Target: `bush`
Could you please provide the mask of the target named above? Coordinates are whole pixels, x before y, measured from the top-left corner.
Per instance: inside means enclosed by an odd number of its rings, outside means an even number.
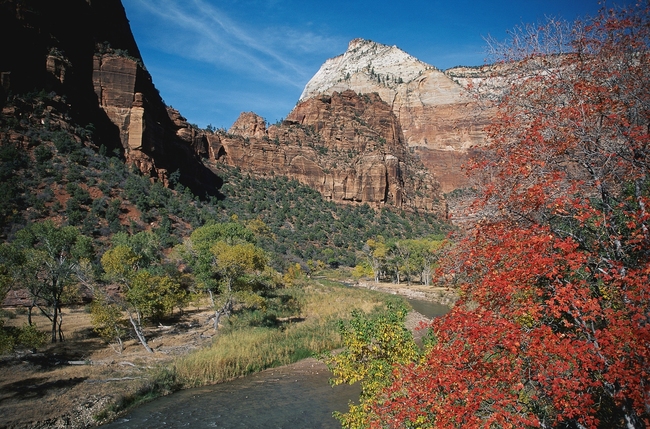
[[[40,146],[36,148],[34,152],[37,163],[43,163],[51,159],[52,159],[53,155],[52,151],[46,146]]]
[[[60,131],[53,134],[52,140],[57,150],[61,154],[67,154],[72,152],[77,146],[77,145],[66,132]]]
[[[13,351],[15,344],[15,340],[13,336],[4,328],[4,321],[0,319],[0,355],[8,353]]]
[[[46,332],[39,331],[35,325],[24,325],[19,331],[17,337],[17,343],[22,346],[29,349],[36,349],[41,347],[46,344],[48,336]]]

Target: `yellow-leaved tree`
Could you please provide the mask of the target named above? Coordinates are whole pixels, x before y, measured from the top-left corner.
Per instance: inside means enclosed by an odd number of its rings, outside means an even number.
[[[333,385],[360,383],[361,389],[359,404],[350,404],[348,413],[334,413],[345,428],[356,429],[366,428],[367,416],[372,412],[372,407],[383,390],[392,383],[392,372],[395,365],[402,365],[417,361],[421,352],[415,341],[411,332],[406,329],[404,323],[408,311],[405,306],[389,304],[388,309],[373,316],[369,316],[357,311],[353,312],[350,322],[340,322],[339,328],[344,344],[343,352],[327,354],[324,360],[334,377],[330,380]]]
[[[99,333],[120,335],[121,331],[119,314],[124,311],[139,341],[147,351],[154,352],[149,346],[143,331],[143,322],[145,318],[158,319],[171,312],[175,306],[182,306],[187,298],[187,293],[181,286],[179,281],[162,272],[156,265],[159,261],[159,256],[156,252],[157,242],[151,233],[138,233],[124,243],[115,245],[105,252],[101,259],[101,263],[105,273],[105,279],[121,286],[121,293],[117,295],[100,294],[98,298],[104,305],[92,307],[95,312],[94,327]],[[146,248],[138,249],[137,254],[134,249],[139,243],[149,243]],[[122,344],[120,339],[117,344]]]

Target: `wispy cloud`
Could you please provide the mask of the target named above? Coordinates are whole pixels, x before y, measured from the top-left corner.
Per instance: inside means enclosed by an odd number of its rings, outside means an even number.
[[[315,71],[312,64],[300,57],[318,52],[322,53],[324,48],[333,46],[332,39],[295,28],[286,28],[262,27],[235,21],[222,10],[203,0],[135,0],[135,3],[145,8],[148,12],[165,21],[167,27],[158,29],[159,48],[195,60],[211,64],[218,67],[248,74],[256,78],[301,88],[305,82]]]

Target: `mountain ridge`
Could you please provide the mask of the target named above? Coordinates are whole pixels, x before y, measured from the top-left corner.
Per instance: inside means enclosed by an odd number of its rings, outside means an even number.
[[[353,39],[345,53],[327,60],[307,84],[301,96],[301,101],[351,89],[358,93],[377,93],[381,99],[390,105],[402,128],[406,144],[421,158],[423,163],[441,184],[445,193],[469,184],[460,168],[473,148],[485,144],[486,138],[485,128],[490,121],[490,112],[479,107],[464,85],[469,79],[445,73],[432,66],[421,61],[396,47],[362,39]],[[457,75],[464,68],[456,66]]]
[[[31,37],[38,49],[31,63],[46,89],[64,93],[83,88],[75,97],[85,115],[81,123],[93,123],[109,150],[117,149],[128,164],[136,166],[146,177],[167,185],[171,175],[178,170],[181,182],[197,195],[218,195],[220,180],[209,164],[221,161],[259,175],[269,174],[269,161],[275,174],[282,174],[314,187],[336,202],[426,210],[444,214],[446,210],[442,192],[456,185],[445,179],[445,168],[458,176],[458,167],[433,168],[419,152],[433,143],[414,137],[431,125],[437,129],[454,126],[418,120],[429,96],[451,94],[449,109],[456,109],[461,88],[438,70],[396,48],[357,38],[349,44],[349,53],[359,66],[369,57],[385,59],[354,74],[359,79],[366,75],[377,81],[375,85],[355,91],[329,89],[330,95],[305,98],[283,123],[266,128],[266,124],[258,124],[254,136],[235,126],[229,133],[201,130],[187,122],[179,112],[165,105],[142,61],[132,35],[124,9],[119,0],[108,0],[100,6],[79,0],[65,10],[88,15],[88,21],[78,28],[65,30],[74,36],[62,37],[58,26],[47,22],[47,17],[36,7],[24,18],[19,0],[8,0],[2,4],[9,12],[3,19],[12,23],[12,28],[39,28],[43,21],[46,37]],[[448,131],[441,140],[438,135],[433,142],[455,161],[459,158],[443,146],[453,138]],[[4,62],[0,71],[7,73],[25,68],[18,57],[12,62]],[[95,26],[91,23],[99,17],[104,12],[116,22]],[[388,103],[382,93],[396,88],[402,91]],[[7,90],[20,89],[10,81]],[[387,71],[401,69],[399,77]],[[376,98],[372,94],[378,86],[381,90]],[[435,105],[437,115],[444,107]],[[435,157],[433,164],[440,161],[441,157]],[[422,91],[419,87],[435,91]]]

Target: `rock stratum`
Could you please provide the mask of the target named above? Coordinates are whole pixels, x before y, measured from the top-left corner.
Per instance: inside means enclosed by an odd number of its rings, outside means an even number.
[[[75,124],[91,124],[95,131],[93,141],[111,150],[117,149],[127,163],[135,165],[147,176],[165,183],[169,174],[178,170],[183,183],[199,195],[217,194],[220,179],[204,165],[201,150],[207,146],[200,136],[187,131],[187,125],[174,120],[176,113],[167,109],[143,63],[120,0],[104,0],[96,3],[83,0],[69,0],[63,4],[46,0],[1,0],[0,5],[0,38],[11,43],[0,44],[0,105],[9,93],[22,94],[39,88],[64,96]]]
[[[209,143],[209,157],[213,160],[263,175],[281,175],[290,177],[319,191],[324,197],[336,202],[369,204],[374,207],[391,206],[397,208],[423,209],[443,214],[445,207],[438,183],[406,146],[400,125],[390,107],[375,94],[359,94],[349,90],[306,100],[298,104],[282,123],[267,127],[263,119],[254,113],[242,113],[227,133],[218,133],[207,136]]]
[[[389,46],[363,39],[351,40],[346,53],[326,61],[306,86],[301,96],[302,101],[325,94],[349,90],[359,93],[375,93],[390,106],[402,128],[406,144],[419,156],[425,166],[438,180],[444,193],[464,186],[468,183],[460,167],[473,147],[484,145],[486,137],[485,129],[492,113],[478,105],[465,88],[474,69],[454,68],[451,73],[441,71],[411,56],[395,46]]]
[[[48,1],[3,0],[0,4],[0,36],[17,42],[0,46],[0,100],[10,92],[22,93],[39,87],[65,96],[77,124],[94,124],[96,142],[120,153],[127,163],[137,166],[148,177],[166,184],[171,173],[179,171],[181,182],[199,195],[217,195],[221,181],[210,168],[211,163],[223,163],[261,176],[280,175],[295,179],[317,190],[325,197],[337,202],[432,211],[442,215],[448,210],[442,193],[464,186],[466,182],[460,166],[471,148],[483,144],[489,115],[477,107],[460,83],[472,77],[460,69],[452,76],[420,61],[399,49],[360,39],[353,40],[345,54],[327,61],[307,85],[298,104],[282,123],[268,126],[263,119],[253,113],[243,113],[229,131],[212,132],[195,128],[177,111],[165,105],[143,63],[121,2],[117,0],[94,2],[71,0],[63,7]]]

